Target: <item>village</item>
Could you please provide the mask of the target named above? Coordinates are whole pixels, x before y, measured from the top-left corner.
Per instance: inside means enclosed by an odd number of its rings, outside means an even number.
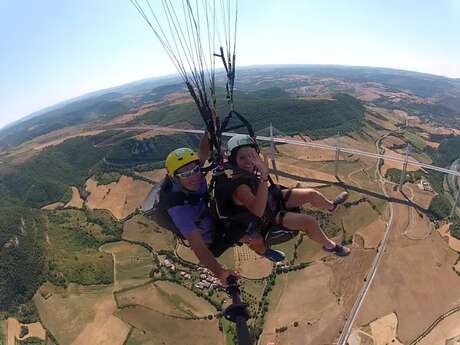
[[[183,267],[182,263],[175,262],[169,258],[161,255],[159,256],[160,268],[159,272],[163,275],[171,275],[183,281],[184,286],[192,289],[192,286],[209,294],[218,287],[222,287],[218,278],[214,276],[212,272],[204,267],[198,266],[192,270],[198,271],[195,273],[190,271],[190,268]]]

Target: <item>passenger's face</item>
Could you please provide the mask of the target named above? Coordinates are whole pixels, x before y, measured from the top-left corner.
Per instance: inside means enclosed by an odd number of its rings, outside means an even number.
[[[175,175],[182,187],[190,191],[198,191],[200,186],[201,178],[202,175],[199,169],[199,162],[192,162],[182,167],[176,171]]]
[[[253,173],[254,171],[254,166],[255,168],[254,161],[255,159],[258,155],[256,149],[250,146],[240,148],[237,152],[236,157],[236,163],[239,168],[248,172]]]

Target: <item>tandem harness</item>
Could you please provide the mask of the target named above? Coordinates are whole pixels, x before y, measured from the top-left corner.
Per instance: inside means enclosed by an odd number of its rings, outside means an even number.
[[[285,202],[289,197],[291,190],[283,186],[276,184],[270,179],[270,184],[267,205],[263,217],[257,217],[245,208],[237,205],[233,202],[232,197],[233,193],[240,185],[245,184],[255,193],[260,182],[258,177],[249,173],[228,165],[223,168],[214,172],[210,190],[214,193],[211,204],[218,219],[225,229],[239,232],[241,236],[255,232],[261,233],[264,237],[268,246],[285,242],[293,238],[298,234],[297,230],[286,229],[281,225],[284,217],[287,212],[300,212],[300,208],[287,208]],[[282,190],[288,189],[286,197],[283,197]],[[275,222],[278,214],[279,223]]]

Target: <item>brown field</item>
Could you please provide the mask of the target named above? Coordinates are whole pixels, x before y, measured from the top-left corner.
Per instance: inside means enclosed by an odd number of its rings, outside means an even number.
[[[330,182],[337,182],[337,179],[333,175],[314,170],[307,168],[303,168],[291,163],[287,163],[284,159],[278,159],[277,164],[278,170],[287,173],[297,176],[310,178]],[[280,177],[280,184],[286,185],[287,187],[291,186],[295,186],[298,180]],[[310,187],[317,186],[319,183],[302,182],[302,187]],[[325,183],[320,183],[321,186]]]
[[[95,287],[92,289],[83,289],[75,293],[54,293],[46,299],[42,297],[40,293],[37,293],[34,298],[42,323],[58,341],[60,345],[123,345],[130,331],[130,327],[112,315],[116,310],[116,305],[112,293],[112,286],[108,287]]]
[[[402,170],[403,166],[402,162],[393,161],[389,160],[384,160],[384,163],[381,169],[383,177],[384,176],[385,176],[387,170],[391,168]],[[388,149],[386,149],[384,154],[393,157],[401,159],[405,159],[405,155],[399,153],[395,151]],[[420,167],[409,164],[407,166],[407,172],[416,171],[420,169]],[[409,158],[414,159],[414,156]]]
[[[119,125],[127,123],[144,114],[151,111],[158,110],[158,107],[155,107],[154,104],[150,104],[144,106],[140,108],[135,112],[121,115],[116,117],[109,122],[108,125]]]
[[[427,238],[432,232],[434,228],[428,216],[422,213],[417,212],[414,208],[410,208],[410,222],[404,234],[406,236],[410,239],[415,240],[421,240]]]
[[[165,250],[174,250],[176,244],[176,240],[173,234],[169,231],[160,227],[152,221],[145,217],[140,215],[138,215],[124,223],[122,238],[128,241],[144,243],[151,247],[154,251]]]
[[[451,344],[447,344],[447,341],[454,338],[458,338],[460,335],[460,311],[447,317],[443,320],[425,337],[421,341],[416,344],[419,345],[432,345],[436,344],[457,345],[459,342],[452,342]]]
[[[331,283],[331,288],[335,296],[339,297],[346,313],[348,315],[355,301],[357,294],[362,287],[366,276],[377,251],[363,249],[359,247],[359,241],[356,241],[355,245],[352,249],[351,253],[348,257],[334,261],[328,264],[331,268],[334,275],[334,279]]]
[[[177,245],[175,251],[176,255],[184,260],[192,263],[197,264],[199,263],[199,260],[191,249],[191,248],[185,246],[179,241],[177,241]]]
[[[139,172],[138,174],[142,176],[147,178],[152,181],[158,183],[166,176],[166,169],[156,169],[151,171]]]
[[[330,254],[321,249],[321,245],[313,241],[306,236],[305,236],[300,246],[298,247],[296,263],[316,261],[322,259]]]
[[[435,126],[427,123],[423,124],[420,123],[415,126],[419,128],[430,134],[449,135],[459,135],[460,132],[458,130],[454,129],[447,128],[439,126]]]
[[[363,229],[356,232],[356,235],[359,235],[363,240],[363,245],[364,249],[377,249],[383,237],[386,226],[385,221],[381,217],[376,220],[370,224],[364,227]]]
[[[440,143],[428,141],[429,140],[425,140],[425,144],[431,147],[432,148],[437,149],[440,145]]]
[[[339,144],[344,147],[357,149],[372,152],[376,152],[375,144],[374,144],[373,140],[366,136],[354,133],[352,136],[342,136],[338,138]],[[329,137],[318,141],[320,143],[329,145],[333,146],[337,144],[337,138],[333,137]]]
[[[450,248],[459,253],[460,253],[460,240],[450,235],[449,230],[449,228],[450,224],[445,224],[438,230],[440,235],[447,240],[447,242]]]
[[[374,321],[370,323],[371,332],[374,339],[374,345],[385,345],[387,344],[402,345],[397,338],[396,334],[398,323],[398,319],[395,313],[391,313]]]
[[[139,306],[124,308],[116,313],[117,317],[139,330],[146,336],[143,338],[150,341],[154,339],[153,344],[157,345],[164,344],[210,345],[223,345],[223,335],[218,329],[218,322],[216,319],[210,320],[184,320],[166,316],[152,310]]]
[[[82,208],[83,206],[83,199],[81,199],[79,191],[76,187],[72,187],[72,197],[70,201],[65,205],[65,208],[71,207],[78,208]]]
[[[107,209],[113,214],[115,218],[120,219],[126,218],[129,215],[137,208],[139,208],[149,192],[151,188],[150,184],[143,181],[135,180],[133,178],[122,175],[118,182],[111,183],[107,185],[98,185],[96,181],[92,178],[88,179],[85,185],[85,189],[90,193],[87,199],[87,206],[92,209]]]
[[[358,231],[362,231],[375,222],[381,217],[367,202],[362,202],[358,204],[347,208],[341,208],[336,211],[337,218],[341,220],[347,234],[349,235],[353,234]]]
[[[394,146],[403,145],[405,144],[405,141],[400,138],[393,136],[386,136],[381,142],[383,147],[390,149]]]
[[[410,195],[412,201],[416,204],[424,209],[428,210],[428,209],[433,198],[437,195],[436,192],[432,191],[433,192],[421,190],[418,186],[410,183],[405,183],[405,188],[410,188],[410,190],[409,197]]]
[[[197,296],[192,292],[184,287],[170,282],[160,281],[142,286],[122,292],[117,293],[115,297],[119,308],[136,305],[141,306],[165,315],[183,318],[195,316],[204,317],[210,314],[215,314],[215,308],[205,300]]]
[[[246,244],[242,246],[237,246],[233,248],[235,261],[235,269],[240,272],[243,277],[251,279],[258,279],[266,277],[271,273],[273,265],[272,262],[265,258],[260,256],[250,249]]]
[[[372,114],[366,113],[365,115],[365,119],[370,122],[373,123],[374,123],[382,127],[387,130],[392,131],[396,131],[397,129],[397,128],[394,124],[389,121],[385,121],[371,115]]]
[[[457,290],[452,288],[460,283],[460,277],[451,269],[457,258],[456,254],[448,247],[437,233],[433,233],[426,239],[418,241],[412,241],[401,236],[407,217],[398,210],[397,205],[395,215],[395,224],[388,248],[366,299],[357,320],[357,324],[362,325],[367,324],[376,318],[394,312],[398,315],[399,323],[397,336],[402,343],[406,343],[417,336],[440,315],[460,302],[460,296]],[[398,221],[398,217],[403,218],[402,222]],[[437,284],[440,280],[443,284]]]
[[[337,296],[331,289],[331,282],[335,280],[332,269],[323,263],[316,263],[303,270],[280,275],[274,289],[269,296],[270,307],[266,317],[266,323],[261,338],[260,344],[266,344],[271,341],[277,344],[325,344],[330,343],[334,340],[343,324],[345,315],[342,304],[338,302]],[[275,330],[284,326],[289,328],[278,335]],[[298,327],[294,327],[294,322],[298,322]]]
[[[350,335],[347,340],[348,344],[349,345],[375,345],[374,340],[374,339],[367,329],[366,330],[354,328],[351,332]]]
[[[114,265],[114,283],[113,292],[147,283],[150,279],[149,274],[153,268],[153,261],[152,254],[146,249],[139,245],[135,245],[123,241],[119,242],[108,243],[100,247],[101,251],[112,254]]]
[[[284,156],[293,158],[298,159],[313,161],[326,161],[335,160],[335,152],[333,151],[325,150],[312,147],[306,147],[286,144],[284,145],[277,145],[278,152]]]
[[[278,150],[282,156],[299,160],[314,161],[318,162],[333,161],[335,160],[335,150],[327,150],[310,147],[297,146],[288,144],[283,145],[277,145]],[[358,148],[362,150],[367,150],[371,152],[375,152],[375,147],[373,143],[367,139],[366,141],[362,140],[364,138],[355,138],[347,136],[345,137],[342,136],[337,138],[333,137],[315,141],[316,143],[334,146],[339,142],[341,146],[349,148]],[[339,158],[341,160],[347,159],[342,153]],[[293,139],[299,139],[294,137]]]
[[[60,136],[56,139],[49,141],[44,141],[40,140],[40,137],[34,139],[34,143],[35,141],[40,142],[44,142],[38,146],[34,146],[34,150],[40,151],[44,149],[45,148],[52,146],[56,146],[60,144],[69,139],[75,138],[78,137],[93,136],[98,134],[104,132],[104,130],[94,130],[90,131],[86,131],[78,132],[77,133]]]
[[[62,202],[56,202],[51,204],[41,207],[43,208],[40,209],[45,210],[53,210],[64,206],[64,203]]]
[[[39,322],[34,323],[30,324],[23,324],[19,322],[13,318],[8,318],[6,321],[6,333],[7,337],[6,341],[6,345],[16,345],[16,339],[22,340],[26,339],[30,337],[36,337],[45,340],[46,338],[46,332],[41,323]],[[20,330],[22,325],[27,326],[29,331],[29,333],[24,337],[20,339]]]

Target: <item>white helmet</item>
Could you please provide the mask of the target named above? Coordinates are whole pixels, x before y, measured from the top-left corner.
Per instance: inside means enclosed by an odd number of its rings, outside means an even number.
[[[249,135],[241,134],[236,134],[228,140],[227,145],[227,151],[228,155],[231,155],[233,151],[237,148],[244,146],[252,146],[257,147],[257,145],[253,138],[252,139]]]

